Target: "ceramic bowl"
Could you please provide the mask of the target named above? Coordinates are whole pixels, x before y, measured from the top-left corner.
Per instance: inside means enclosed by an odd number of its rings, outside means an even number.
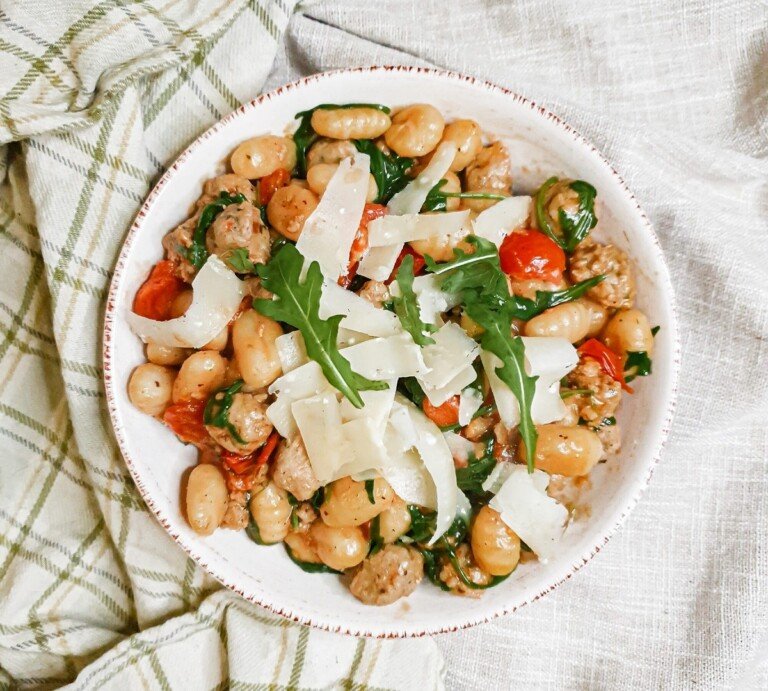
[[[656,235],[629,189],[597,149],[556,116],[524,98],[489,83],[451,73],[420,68],[382,67],[336,71],[303,79],[266,94],[239,108],[204,133],[173,163],[146,200],[128,234],[118,260],[108,300],[104,334],[104,368],[107,399],[117,441],[145,502],[175,541],[207,572],[241,596],[282,616],[328,630],[368,636],[414,636],[455,630],[507,614],[547,593],[589,561],[609,539],[638,500],[650,478],[672,419],[679,349],[670,278]],[[425,581],[411,597],[382,608],[365,606],[352,597],[336,576],[305,574],[288,559],[282,546],[262,547],[251,543],[245,533],[221,530],[206,539],[194,533],[185,522],[180,509],[180,478],[196,461],[196,449],[182,445],[162,424],[131,407],[126,392],[130,372],[144,360],[142,344],[125,323],[135,292],[162,253],[161,237],[186,218],[206,179],[225,172],[228,157],[239,142],[262,133],[283,133],[299,111],[325,103],[376,102],[395,107],[426,101],[437,107],[448,118],[474,118],[491,137],[502,139],[510,150],[516,193],[531,191],[550,175],[588,179],[598,190],[600,222],[595,232],[598,238],[610,240],[628,253],[636,265],[638,304],[661,329],[656,339],[653,376],[638,382],[634,396],[625,396],[618,416],[625,438],[620,456],[596,468],[580,500],[590,508],[590,517],[570,525],[557,556],[546,563],[524,563],[507,580],[478,599],[450,596]]]

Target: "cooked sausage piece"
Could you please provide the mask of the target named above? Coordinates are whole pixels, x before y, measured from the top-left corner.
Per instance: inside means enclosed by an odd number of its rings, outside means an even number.
[[[275,457],[273,469],[273,479],[276,485],[290,493],[301,502],[310,499],[320,486],[311,466],[302,439],[298,435],[290,440],[283,440],[278,448]]]
[[[347,576],[350,592],[363,603],[380,606],[390,604],[401,598],[411,594],[423,578],[423,557],[418,551],[410,547],[394,544],[388,545],[353,569]]]
[[[632,306],[635,296],[635,283],[629,258],[623,251],[610,244],[603,245],[588,238],[577,246],[570,260],[570,277],[575,282],[580,282],[601,274],[605,274],[605,279],[587,292],[587,297],[600,305],[609,308],[628,308]]]
[[[250,261],[254,263],[264,263],[269,259],[271,246],[269,232],[262,222],[259,210],[249,202],[244,202],[240,204],[232,204],[224,208],[215,219],[208,230],[206,244],[208,251],[226,259],[227,253],[240,248],[247,249]]]

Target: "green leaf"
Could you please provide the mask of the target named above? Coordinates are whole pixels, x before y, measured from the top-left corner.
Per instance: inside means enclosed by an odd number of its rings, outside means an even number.
[[[244,382],[241,378],[228,387],[223,387],[213,393],[209,399],[204,410],[203,420],[206,425],[226,429],[232,438],[239,444],[243,445],[247,443],[239,434],[237,430],[229,419],[229,412],[234,400],[234,395],[244,386]]]
[[[297,176],[302,178],[306,177],[306,159],[307,151],[320,136],[314,130],[311,125],[311,119],[314,112],[319,109],[327,110],[346,109],[360,107],[374,108],[388,114],[390,113],[390,108],[379,104],[353,103],[340,105],[336,104],[321,104],[311,109],[297,113],[294,118],[300,119],[300,124],[293,136],[294,143],[296,147],[297,159],[297,167],[296,165]]]
[[[652,372],[652,361],[647,352],[643,351],[627,352],[627,358],[624,366],[625,380],[629,382],[640,376],[649,376]]]
[[[435,331],[435,327],[422,321],[420,317],[420,311],[416,295],[413,289],[413,282],[414,278],[413,269],[413,255],[407,254],[401,263],[396,275],[396,280],[400,290],[400,295],[393,298],[393,305],[395,313],[398,317],[403,327],[412,337],[416,344],[423,346],[435,343],[434,339],[425,334]]]
[[[561,399],[566,399],[573,396],[588,395],[593,395],[593,391],[589,389],[584,388],[582,389],[569,389],[561,390],[560,393]]]
[[[651,335],[655,337],[659,331],[660,331],[661,327],[657,325],[651,329]]]
[[[313,495],[310,499],[310,503],[314,509],[318,510],[323,503],[326,494],[325,487],[320,487]]]
[[[515,305],[513,309],[515,319],[528,320],[552,307],[578,299],[589,290],[603,281],[607,277],[602,274],[587,279],[565,289],[554,291],[537,291],[535,300],[528,299],[518,296],[514,296]]]
[[[375,489],[375,484],[373,479],[365,480],[364,485],[365,489],[368,499],[371,504],[375,504],[376,502],[374,491]]]
[[[354,372],[349,363],[340,353],[336,342],[341,314],[325,319],[319,319],[319,307],[323,278],[318,262],[311,262],[303,282],[301,276],[304,259],[294,245],[285,244],[269,263],[258,267],[258,273],[264,287],[275,295],[276,300],[254,299],[253,306],[258,312],[274,320],[284,322],[301,331],[308,357],[319,364],[327,380],[336,388],[358,409],[364,406],[359,390],[380,390],[388,388],[385,382],[372,381]]]
[[[456,469],[457,486],[462,490],[469,493],[480,494],[484,493],[482,485],[488,477],[496,465],[497,461],[493,456],[494,438],[491,436],[486,445],[483,456],[477,460],[473,455],[468,460],[468,466]]]
[[[255,274],[257,270],[255,265],[249,258],[247,248],[238,248],[236,249],[230,250],[223,256],[224,260],[236,273],[243,274]]]
[[[368,557],[372,556],[382,549],[384,541],[381,535],[380,528],[380,516],[378,515],[371,520],[369,533],[370,541],[370,548],[368,553]]]
[[[251,540],[257,544],[261,545],[265,545],[276,544],[265,542],[262,538],[258,526],[249,511],[249,522],[246,527],[245,531],[247,535]]]
[[[243,194],[230,195],[226,192],[221,192],[218,199],[206,205],[201,213],[196,227],[192,237],[192,243],[185,251],[186,258],[198,270],[204,265],[209,255],[206,245],[206,236],[208,229],[220,212],[229,205],[242,203],[247,200]]]
[[[494,200],[499,201],[507,198],[503,195],[490,193],[476,192],[444,192],[441,188],[447,183],[447,179],[440,179],[429,192],[423,205],[421,211],[424,212],[443,212],[447,210],[447,198],[473,199],[482,200]]]
[[[340,574],[341,572],[333,569],[322,563],[309,562],[305,562],[298,559],[292,549],[284,542],[284,546],[289,557],[299,568],[308,573],[321,573]]]
[[[400,379],[398,383],[398,391],[411,401],[416,407],[421,408],[424,400],[426,396],[421,386],[415,377],[406,377]]]
[[[413,164],[413,158],[402,157],[394,153],[387,154],[380,150],[372,140],[353,140],[357,150],[368,155],[370,159],[370,170],[376,182],[378,195],[374,202],[382,204],[386,204],[394,195],[405,187],[413,179],[408,173]]]
[[[566,252],[570,254],[595,226],[597,221],[594,211],[594,203],[597,193],[595,188],[590,184],[581,180],[577,180],[563,183],[556,177],[551,177],[542,185],[537,193],[535,203],[535,211],[539,228]],[[578,195],[579,204],[577,210],[574,214],[567,213],[563,208],[558,208],[558,221],[559,229],[553,225],[545,207],[551,200],[550,190],[557,184],[565,184]]]

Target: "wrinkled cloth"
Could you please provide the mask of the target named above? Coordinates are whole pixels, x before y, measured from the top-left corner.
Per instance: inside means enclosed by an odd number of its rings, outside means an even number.
[[[106,294],[119,248],[137,210],[159,175],[199,133],[262,90],[293,6],[292,0],[136,1],[32,1],[0,4],[0,425],[0,688],[57,687],[72,681],[73,688],[290,689],[442,688],[442,658],[433,641],[374,641],[324,633],[275,616],[225,591],[187,558],[147,511],[116,447],[105,406],[101,362],[101,335]]]
[[[365,0],[316,3],[292,19],[271,85],[298,75],[353,65],[413,64],[450,69],[489,80],[523,94],[568,121],[600,149],[629,184],[660,236],[675,286],[683,353],[675,425],[647,492],[622,529],[590,564],[549,595],[504,619],[436,639],[446,658],[448,688],[602,689],[768,688],[768,348],[768,6],[758,2],[559,2],[532,0],[447,3],[436,0],[386,2],[386,11],[373,12]]]

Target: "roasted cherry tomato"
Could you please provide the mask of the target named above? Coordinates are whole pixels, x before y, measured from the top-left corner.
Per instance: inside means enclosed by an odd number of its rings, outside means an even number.
[[[364,207],[360,223],[351,247],[350,254],[350,259],[346,275],[340,277],[338,280],[339,285],[346,288],[349,286],[356,275],[359,262],[365,252],[368,248],[368,224],[376,218],[384,216],[387,212],[387,207],[379,204],[366,203]]]
[[[260,204],[264,206],[268,204],[276,190],[287,185],[290,180],[290,172],[285,169],[279,168],[272,173],[263,177],[259,181],[259,198]]]
[[[173,273],[173,262],[169,260],[162,260],[154,266],[149,276],[136,293],[133,305],[133,311],[140,316],[155,320],[166,320],[170,318],[171,305],[176,297],[188,287],[186,283]]]
[[[239,455],[225,449],[221,449],[221,454],[222,462],[233,472],[237,474],[242,474],[249,471],[255,466],[259,466],[268,462],[275,449],[281,436],[274,430],[265,443],[258,449],[247,455]]]
[[[443,427],[457,424],[459,419],[459,396],[455,395],[439,406],[433,406],[426,397],[422,403],[422,409],[427,417],[440,427]]]
[[[202,444],[210,438],[204,424],[203,417],[207,400],[188,400],[170,405],[164,412],[163,421],[183,442],[195,444]]]
[[[390,283],[395,279],[400,266],[405,257],[409,255],[413,256],[413,268],[414,276],[419,275],[423,270],[426,263],[422,255],[417,252],[410,245],[406,244],[397,259],[392,272],[386,283]]]
[[[616,353],[601,342],[594,338],[590,338],[581,345],[577,350],[580,357],[587,357],[596,360],[607,374],[616,381],[620,383],[623,389],[629,393],[633,393],[633,389],[627,385],[624,376],[622,358]]]
[[[504,239],[500,249],[500,263],[503,271],[516,280],[539,280],[553,283],[557,283],[561,280],[566,264],[566,257],[564,251],[547,236],[537,230],[525,230],[521,232],[513,232]]]

